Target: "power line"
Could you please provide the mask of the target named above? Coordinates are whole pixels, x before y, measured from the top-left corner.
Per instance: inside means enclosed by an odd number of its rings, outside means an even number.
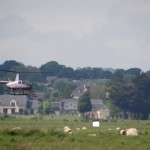
[[[26,71],[19,71],[9,70],[1,69],[0,71],[5,72],[18,73],[52,73],[50,72],[38,72]]]

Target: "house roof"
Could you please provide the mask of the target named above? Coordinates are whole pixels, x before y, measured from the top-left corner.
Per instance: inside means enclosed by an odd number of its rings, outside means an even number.
[[[28,99],[26,95],[0,95],[0,101],[2,106],[6,106],[10,105],[10,101],[14,99],[15,100],[17,101],[17,105],[20,106],[26,106],[27,105],[27,101]]]
[[[76,89],[74,89],[71,95],[71,96],[76,97],[77,96],[78,97],[82,94],[84,93],[82,92],[89,91],[90,91],[90,86],[87,86],[83,84],[83,85],[78,86]]]
[[[55,76],[48,76],[46,79],[46,81],[50,83],[51,82],[54,80],[55,80],[59,77]]]
[[[102,99],[92,99],[90,100],[91,102],[92,108],[93,110],[97,110],[101,108],[104,108],[105,106]]]
[[[69,102],[73,103],[77,103],[77,100],[72,98],[68,99],[64,99],[60,102],[62,102],[71,103]]]
[[[60,110],[60,102],[51,102],[51,109],[54,110]]]

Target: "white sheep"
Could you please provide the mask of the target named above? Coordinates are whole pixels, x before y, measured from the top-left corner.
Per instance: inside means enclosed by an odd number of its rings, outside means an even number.
[[[126,130],[120,130],[120,135],[125,135],[126,134]]]
[[[80,131],[80,128],[76,128],[76,130]]]
[[[87,136],[96,137],[96,134],[90,134]]]
[[[17,130],[21,130],[23,128],[19,127],[15,127],[11,129],[13,130],[11,131]]]
[[[86,130],[87,128],[86,127],[82,127],[82,130]]]
[[[64,132],[67,133],[72,134],[72,132],[70,128],[71,127],[65,126],[64,128]]]
[[[119,131],[120,129],[120,127],[118,127],[117,126],[116,131]]]
[[[133,128],[131,128],[124,130],[120,130],[120,135],[133,136],[138,136],[138,132],[137,129]]]
[[[130,128],[126,130],[126,136],[138,136],[138,132],[137,129],[133,128]]]

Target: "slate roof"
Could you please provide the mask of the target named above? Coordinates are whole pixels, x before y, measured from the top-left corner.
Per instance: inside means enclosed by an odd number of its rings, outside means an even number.
[[[74,89],[71,95],[73,97],[78,97],[82,94],[84,94],[82,93],[86,91],[86,90],[90,91],[90,86],[83,85],[79,85],[76,89]]]
[[[26,106],[27,105],[27,101],[28,99],[26,95],[0,95],[0,101],[2,106],[6,106],[10,105],[10,101],[14,99],[15,100],[17,101],[17,105],[20,106]]]
[[[91,99],[90,102],[91,100],[92,108],[93,110],[97,110],[105,107],[105,106],[102,99]]]

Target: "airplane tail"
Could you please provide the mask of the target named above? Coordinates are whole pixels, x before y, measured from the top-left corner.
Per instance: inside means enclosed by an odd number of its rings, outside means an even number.
[[[15,81],[19,81],[19,74],[17,72],[16,76]]]
[[[8,77],[8,83],[12,82],[11,81]]]

